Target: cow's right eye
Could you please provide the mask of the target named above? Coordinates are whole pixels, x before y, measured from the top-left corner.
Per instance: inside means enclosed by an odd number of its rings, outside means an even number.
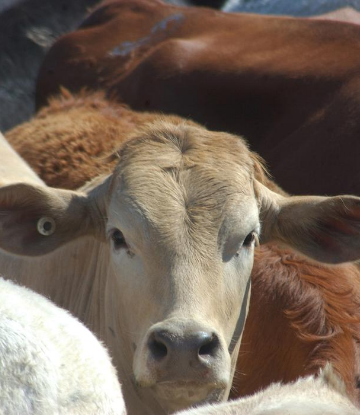
[[[125,248],[127,246],[126,243],[125,239],[121,231],[117,229],[114,229],[112,232],[111,236],[114,246],[115,249]]]

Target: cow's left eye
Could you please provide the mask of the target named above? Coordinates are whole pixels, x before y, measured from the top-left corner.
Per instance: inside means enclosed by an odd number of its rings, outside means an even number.
[[[256,236],[256,234],[253,230],[252,232],[248,234],[244,240],[243,245],[244,247],[248,247],[252,245],[252,244],[255,240]]]
[[[114,247],[116,250],[118,249],[127,247],[125,239],[122,233],[119,229],[114,229],[111,234],[111,238],[113,242],[114,246]]]

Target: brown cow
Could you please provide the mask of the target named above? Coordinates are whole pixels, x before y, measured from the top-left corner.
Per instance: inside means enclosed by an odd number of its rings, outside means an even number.
[[[165,4],[159,0],[119,0],[107,2],[90,16],[78,30],[61,38],[49,52],[39,73],[37,89],[37,105],[44,105],[48,97],[57,92],[61,84],[75,92],[84,86],[92,89],[103,88],[112,96],[138,110],[162,111],[189,117],[215,130],[228,131],[244,135],[250,142],[253,149],[261,154],[268,163],[277,182],[287,191],[293,193],[319,193],[324,194],[347,193],[360,194],[358,162],[360,125],[360,53],[360,27],[339,22],[239,14],[228,14],[204,8],[181,8]]]
[[[116,160],[103,161],[107,156],[133,133],[136,127],[157,118],[157,114],[145,113],[139,113],[129,110],[126,106],[105,100],[102,93],[90,94],[83,93],[75,96],[64,90],[62,96],[51,101],[51,105],[41,110],[34,119],[15,128],[6,134],[7,139],[18,153],[30,164],[38,175],[44,178],[48,186],[70,189],[76,189],[82,186],[97,175],[110,173],[116,164]],[[74,120],[78,121],[74,129]],[[31,145],[29,145],[29,137],[31,137]]]
[[[360,279],[357,269],[351,265],[328,268],[321,267],[274,247],[263,247],[256,254],[256,261],[253,273],[253,300],[250,306],[249,318],[244,335],[246,340],[242,347],[238,362],[238,373],[235,379],[233,397],[254,392],[274,381],[289,382],[299,376],[315,373],[328,359],[332,362],[337,373],[345,380],[351,398],[358,398],[355,382],[358,371],[355,345],[359,315],[359,290],[351,281]],[[137,113],[117,104],[106,101],[100,94],[90,95],[82,94],[77,98],[66,92],[62,98],[52,101],[50,107],[43,109],[34,120],[19,127],[7,134],[7,138],[27,160],[48,184],[72,188],[74,180],[78,186],[95,176],[113,169],[114,161],[104,164],[104,157],[112,148],[129,139],[135,126],[157,118],[154,114]],[[313,326],[308,326],[302,316],[295,313],[291,306],[309,312],[304,317],[309,317],[314,312]],[[71,302],[59,304],[68,307],[84,320],[83,307]],[[59,291],[50,293],[40,286],[40,291],[59,301],[65,301]],[[59,170],[54,175],[51,154],[57,154],[56,162]],[[292,311],[289,320],[282,315],[284,311]],[[263,175],[260,179],[269,187],[270,183]],[[343,363],[338,360],[346,353],[346,359]],[[311,342],[303,341],[303,337],[310,338]],[[32,137],[33,143],[29,147],[29,137]],[[71,298],[78,298],[71,290]],[[308,290],[310,285],[314,286],[314,290]],[[309,298],[308,309],[304,308]],[[27,279],[26,284],[35,283]],[[332,329],[333,336],[327,337]],[[95,324],[94,331],[100,330]],[[333,347],[333,353],[327,353]],[[102,338],[107,339],[105,332]],[[82,268],[77,264],[76,269]]]
[[[70,189],[78,189],[97,175],[110,173],[115,166],[117,160],[107,158],[119,145],[131,137],[137,127],[157,119],[159,114],[147,112],[136,112],[124,105],[112,100],[106,100],[103,92],[91,93],[84,92],[74,95],[63,88],[62,94],[50,100],[50,105],[40,110],[37,115],[31,121],[20,125],[7,133],[6,137],[13,147],[32,167],[35,171],[49,186]],[[264,175],[260,178],[272,190],[285,195],[282,189]],[[78,121],[74,129],[75,118]],[[259,157],[259,163],[264,163]],[[31,136],[31,145],[28,144]],[[103,163],[106,158],[108,163]]]
[[[357,266],[350,264],[329,267],[314,263],[300,256],[271,244],[267,244],[260,247],[255,253],[255,259],[252,274],[252,292],[248,317],[246,323],[235,374],[232,393],[233,398],[253,394],[273,382],[291,382],[302,376],[314,374],[329,361],[333,364],[335,370],[345,382],[348,393],[354,401],[360,403],[359,379],[360,369],[360,272]]]
[[[46,52],[55,40],[61,35],[75,29],[85,17],[93,6],[98,4],[101,0],[59,0],[55,1],[39,0],[0,0],[0,130],[5,131],[28,119],[34,114],[35,106],[34,98],[35,94],[35,86],[37,73]],[[189,0],[168,0],[179,5],[190,5],[194,3]],[[215,7],[221,0],[207,0],[208,5]]]

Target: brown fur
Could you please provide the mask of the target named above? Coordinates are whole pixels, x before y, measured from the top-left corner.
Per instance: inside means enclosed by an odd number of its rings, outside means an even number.
[[[155,114],[145,113],[137,113],[122,105],[106,101],[102,93],[88,94],[84,92],[74,97],[64,89],[57,99],[51,99],[49,106],[40,111],[38,115],[28,122],[22,124],[6,134],[6,138],[13,147],[32,167],[35,171],[49,186],[70,189],[76,189],[91,179],[101,174],[110,173],[116,164],[115,159],[105,164],[104,159],[122,142],[128,139],[138,124],[146,122],[155,118]]]
[[[327,361],[331,362],[335,370],[345,382],[348,392],[352,399],[359,400],[360,396],[356,383],[360,368],[357,353],[360,336],[360,272],[355,265],[348,264],[330,267],[314,263],[289,251],[270,244],[261,247],[256,251],[252,279],[252,293],[249,312],[242,341],[233,388],[232,397],[238,397],[254,393],[270,383],[279,381],[290,382],[301,376],[317,373],[319,368],[323,367]]]
[[[114,0],[101,4],[85,21],[79,29],[59,39],[46,56],[38,77],[37,94],[38,104],[45,105],[49,97],[58,92],[59,85],[63,85],[75,93],[83,87],[105,90],[107,94],[137,110],[144,111],[159,111],[189,117],[215,131],[226,131],[245,136],[255,151],[265,158],[275,179],[286,191],[296,194],[360,194],[358,164],[360,124],[360,78],[360,26],[340,22],[236,13],[224,13],[204,8],[180,8],[158,0]]]
[[[102,92],[82,92],[75,95],[62,88],[62,93],[58,96],[51,99],[48,106],[43,108],[33,119],[13,129],[6,134],[6,138],[12,146],[32,167],[35,171],[49,186],[70,189],[75,189],[81,187],[88,181],[102,174],[108,174],[113,170],[118,161],[117,149],[130,138],[139,127],[159,118],[159,114],[133,111],[127,106],[105,98]],[[264,160],[255,153],[250,153],[253,162],[255,178],[277,193],[284,193],[281,188],[269,179]],[[176,116],[161,115],[163,119],[182,124],[185,120]],[[198,125],[187,120],[187,124]]]

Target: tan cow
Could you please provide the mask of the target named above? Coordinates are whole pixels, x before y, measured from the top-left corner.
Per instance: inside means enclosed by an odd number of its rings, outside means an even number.
[[[346,393],[344,384],[334,373],[331,366],[327,365],[320,373],[319,377],[310,376],[299,380],[293,383],[285,385],[278,383],[274,383],[264,390],[250,397],[234,401],[212,406],[209,405],[183,412],[177,415],[360,415],[360,410],[354,406]]]
[[[87,414],[115,415],[126,414],[120,387],[117,377],[106,350],[90,332],[77,319],[34,292],[4,280],[0,277],[0,414],[8,415]],[[0,133],[0,187],[19,181],[42,187],[46,187],[43,182],[14,150]],[[19,270],[26,276],[27,268],[19,259],[0,253],[1,260],[13,263],[14,279],[19,265]],[[42,267],[38,267],[38,271],[41,276],[46,270]]]
[[[228,396],[247,308],[255,241],[260,233],[263,241],[274,240],[281,241],[318,260],[334,263],[359,259],[360,198],[354,197],[286,197],[273,193],[262,182],[263,173],[257,158],[239,137],[209,131],[202,127],[175,117],[167,117],[142,126],[117,152],[118,164],[110,176],[97,178],[80,191],[62,190],[27,184],[15,184],[0,189],[0,247],[10,252],[22,255],[51,255],[2,266],[10,276],[27,274],[26,284],[47,295],[74,313],[104,340],[110,349],[123,384],[125,399],[130,414],[170,413],[202,402],[216,402]],[[51,280],[42,279],[32,269],[48,269]]]

